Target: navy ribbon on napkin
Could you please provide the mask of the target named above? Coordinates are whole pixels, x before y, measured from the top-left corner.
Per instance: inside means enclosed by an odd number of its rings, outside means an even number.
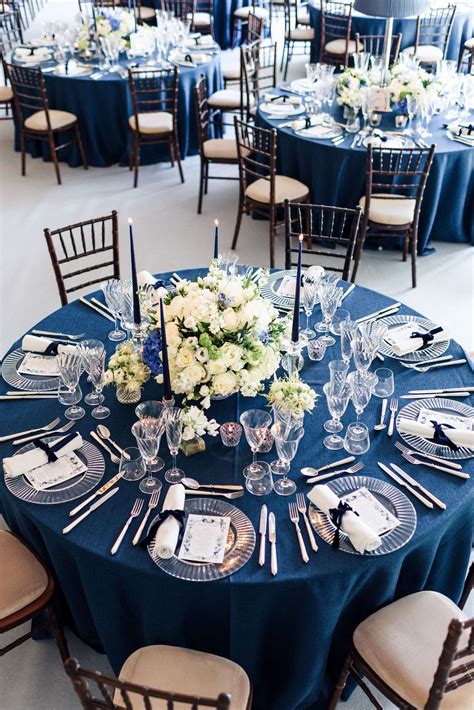
[[[48,462],[55,462],[58,458],[56,452],[60,450],[76,438],[77,434],[73,433],[52,444],[48,444],[40,439],[34,442],[35,447],[40,449],[46,454],[48,458]]]
[[[348,504],[340,500],[337,508],[333,508],[329,510],[329,515],[332,522],[336,527],[335,535],[332,543],[332,547],[339,549],[340,541],[340,531],[342,523],[342,519],[346,512],[352,511],[358,516],[360,515]]]
[[[149,528],[145,536],[140,540],[139,545],[140,547],[145,549],[149,543],[155,536],[159,528],[167,518],[174,517],[178,522],[181,528],[178,544],[181,539],[185,516],[185,512],[182,510],[163,510],[158,516],[156,520]]]
[[[41,354],[46,355],[57,355],[58,353],[58,348],[60,343],[55,342],[51,342],[47,347]]]
[[[456,428],[451,425],[444,423],[439,423],[434,420],[430,420],[430,422],[433,426],[435,431],[432,440],[436,443],[440,445],[449,447],[453,451],[459,450],[459,447],[444,433],[444,429],[452,429]]]
[[[422,340],[423,342],[419,349],[426,348],[434,339],[434,335],[442,331],[443,329],[441,326],[434,328],[426,333],[413,332],[410,336],[411,339],[418,338]]]
[[[280,99],[282,99],[283,103],[284,103],[289,100],[290,97],[287,95],[276,95],[270,99],[270,102],[274,102]]]
[[[153,289],[157,290],[157,289],[162,287],[166,288],[165,283],[163,280],[157,280],[154,284],[150,284],[150,287],[151,285]]]

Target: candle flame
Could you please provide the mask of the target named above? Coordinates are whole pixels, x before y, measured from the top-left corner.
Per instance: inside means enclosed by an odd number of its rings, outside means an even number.
[[[218,219],[215,219],[215,225],[216,227],[220,224],[219,223]]]
[[[304,238],[304,236],[302,232],[299,236],[299,242],[302,242]]]
[[[131,225],[133,224],[133,222],[132,218],[128,218],[128,224]]]

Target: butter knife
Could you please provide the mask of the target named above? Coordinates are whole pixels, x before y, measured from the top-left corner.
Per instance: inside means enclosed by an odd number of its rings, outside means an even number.
[[[425,498],[416,490],[409,485],[406,481],[401,478],[389,468],[385,465],[380,462],[378,462],[379,467],[390,477],[394,480],[401,486],[405,488],[414,496],[428,508],[433,509],[433,503]]]
[[[276,522],[274,512],[270,512],[268,521],[269,527],[269,541],[271,545],[271,572],[274,577],[277,574],[278,570],[277,556],[276,545]]]
[[[261,537],[260,538],[259,561],[259,566],[264,566],[265,562],[265,546],[266,540],[267,522],[268,510],[266,504],[263,504],[261,509],[260,516],[259,532]]]
[[[412,477],[402,469],[398,465],[391,463],[391,467],[405,480],[411,485],[415,488],[419,489],[424,495],[435,503],[439,507],[444,510],[446,509],[446,504],[444,503],[433,494],[420,484],[417,480]]]
[[[114,476],[106,483],[94,493],[69,512],[69,517],[72,517],[78,513],[82,509],[87,505],[93,501],[96,496],[100,496],[112,487],[116,482],[122,478],[123,474],[124,473],[120,472]]]
[[[102,505],[119,491],[118,486],[108,492],[104,497],[102,497],[88,508],[85,512],[76,519],[62,530],[62,534],[66,534],[72,530],[76,526],[81,522],[91,513]]]

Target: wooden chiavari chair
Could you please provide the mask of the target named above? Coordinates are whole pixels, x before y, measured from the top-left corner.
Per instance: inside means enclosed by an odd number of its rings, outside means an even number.
[[[226,88],[229,84],[241,82],[243,68],[241,61],[241,53],[239,52],[238,59],[233,57],[229,60],[224,60],[221,67],[224,80],[224,84]],[[250,12],[248,16],[247,38],[249,44],[259,40],[263,40],[265,31],[265,19]]]
[[[100,673],[80,668],[78,661],[70,657],[65,664],[66,672],[70,677],[83,708],[87,710],[106,709],[114,710],[139,709],[149,710],[153,707],[165,707],[170,710],[187,707],[197,710],[201,708],[215,708],[219,710],[250,710],[252,699],[252,690],[250,682],[244,670],[234,662],[211,654],[182,648],[160,645],[139,648],[125,662],[117,679],[105,676]],[[158,686],[167,690],[157,690]]]
[[[93,0],[95,8],[117,8],[130,9],[135,11],[136,18],[138,23],[141,24],[155,21],[156,14],[155,13],[155,8],[142,5],[141,0],[130,0]],[[81,5],[80,0],[79,1],[79,6]]]
[[[216,130],[218,126],[222,135],[224,125],[229,125],[224,123],[224,114],[238,114],[241,119],[250,115],[255,106],[255,99],[253,94],[246,91],[246,83],[245,79],[246,71],[249,75],[255,71],[255,65],[247,66],[247,62],[251,61],[251,55],[248,53],[246,45],[242,45],[239,50],[240,56],[240,74],[238,87],[219,90],[211,94],[208,99],[209,108],[211,108]],[[252,42],[252,46],[256,44]]]
[[[352,4],[348,2],[333,0],[321,0],[321,38],[320,61],[326,63],[334,65],[347,67],[349,62],[349,56],[358,50],[355,40],[351,39],[352,13]]]
[[[173,13],[173,15],[183,22],[190,22],[190,27],[193,32],[197,31],[204,33],[212,34],[213,30],[213,13],[212,0],[162,0],[162,9]]]
[[[67,642],[57,616],[54,605],[55,584],[52,576],[36,555],[17,535],[5,530],[0,530],[0,568],[2,572],[0,579],[0,634],[13,630],[32,620],[40,614],[46,612],[48,618],[38,623],[29,631],[0,649],[0,657],[23,643],[41,631],[48,628],[52,629],[63,663],[69,656]]]
[[[460,53],[458,65],[458,72],[464,71],[463,70],[464,65],[466,65],[467,72],[465,73],[471,74],[473,73],[474,63],[474,37],[464,42],[461,48]]]
[[[30,68],[9,64],[5,65],[7,74],[13,90],[15,111],[20,133],[21,157],[21,173],[24,177],[26,173],[26,141],[30,139],[43,141],[48,143],[50,156],[54,166],[58,184],[62,184],[57,153],[64,148],[76,142],[83,163],[84,169],[88,168],[77,117],[73,113],[49,108],[44,78],[40,69]],[[61,136],[65,133],[70,133],[70,139],[59,145],[55,145],[55,135]]]
[[[114,209],[109,215],[51,230],[45,227],[44,233],[57,283],[62,306],[68,304],[68,295],[77,291],[108,280],[120,278],[119,253],[119,238],[117,213]],[[81,281],[85,276],[90,274],[86,281]]]
[[[203,195],[208,193],[208,180],[238,180],[238,177],[210,175],[209,168],[211,164],[228,164],[237,165],[238,161],[236,139],[212,138],[211,133],[211,113],[208,103],[206,76],[202,75],[194,89],[196,120],[198,135],[200,159],[200,182],[197,214],[202,214]]]
[[[355,35],[356,52],[367,52],[373,56],[380,57],[383,55],[384,41],[384,35],[361,35],[357,32]],[[394,64],[397,62],[400,51],[402,38],[402,34],[400,33],[392,36],[392,43],[390,53],[390,64]]]
[[[281,70],[284,71],[284,78],[286,81],[289,64],[296,48],[301,49],[303,54],[309,54],[310,50],[310,45],[314,38],[314,29],[306,24],[298,22],[298,16],[297,12],[293,13],[294,5],[291,0],[285,0],[284,10],[285,24],[284,43],[281,61]]]
[[[270,266],[274,268],[275,256],[275,236],[276,230],[282,223],[277,221],[277,210],[283,206],[286,199],[292,202],[307,202],[309,198],[309,189],[301,182],[292,178],[277,174],[276,129],[269,130],[257,127],[234,118],[239,164],[239,176],[240,182],[238,214],[233,238],[232,249],[236,249],[243,213],[256,213],[269,219]]]
[[[264,23],[268,23],[270,18],[270,11],[268,3],[268,0],[250,0],[247,5],[238,8],[233,12],[231,20],[231,30],[232,44],[235,44],[237,33],[241,33],[247,30],[247,41],[251,41],[248,35],[248,27],[249,15],[252,14],[257,16],[263,19]]]
[[[19,8],[13,4],[11,5],[0,3],[0,38],[7,38],[6,45],[11,44],[7,37],[13,34],[15,37],[14,43],[23,42],[23,25]]]
[[[456,6],[452,5],[442,8],[432,8],[425,15],[417,17],[417,25],[414,45],[403,49],[404,53],[414,54],[420,61],[421,65],[432,65],[442,59],[446,58],[447,50],[455,14],[456,10]]]
[[[357,682],[376,708],[384,710],[363,679],[363,675],[397,707],[406,710],[438,710],[443,707],[464,710],[471,708],[474,695],[471,684],[474,680],[474,619],[469,619],[462,610],[473,584],[473,570],[472,565],[459,607],[446,597],[436,592],[422,591],[400,599],[372,614],[355,629],[351,646],[328,710],[335,710],[349,675]]]
[[[181,162],[181,156],[178,138],[178,80],[179,74],[178,67],[170,69],[156,69],[145,68],[129,69],[129,85],[132,98],[133,115],[129,117],[129,126],[132,136],[130,146],[130,170],[134,169],[134,188],[138,183],[138,173],[140,158],[140,145],[147,144],[167,143],[169,148],[171,164],[173,168],[175,160],[178,166],[181,182],[185,183]]]
[[[363,245],[367,236],[390,238],[398,237],[403,239],[403,261],[407,261],[408,249],[411,253],[412,273],[412,286],[416,288],[416,266],[418,227],[421,204],[435,149],[434,144],[428,149],[394,149],[367,147],[366,190],[359,203],[363,210],[360,234],[356,250],[356,261],[353,274],[354,280]]]
[[[260,99],[266,91],[273,89],[276,85],[277,63],[277,44],[267,44],[259,40],[241,49],[246,59],[243,63],[244,75],[244,82],[245,94],[251,97],[251,102],[248,102],[247,109],[247,121],[253,120],[256,112],[256,108]]]
[[[18,20],[18,16],[16,12],[7,12],[0,16],[0,58],[3,74],[3,86],[0,86],[0,108],[5,112],[0,116],[0,120],[11,120],[13,117],[13,89],[8,85],[7,78],[6,62],[15,48],[22,40],[22,35]]]
[[[285,201],[285,268],[290,269],[297,264],[297,256],[299,248],[299,239],[300,233],[304,235],[303,259],[305,268],[315,264],[322,265],[325,269],[341,274],[342,279],[346,281],[353,280],[350,275],[351,267],[354,256],[361,214],[361,208],[352,209],[321,205],[292,203]]]
[[[247,38],[249,43],[264,39],[265,27],[265,18],[250,12],[248,16]]]

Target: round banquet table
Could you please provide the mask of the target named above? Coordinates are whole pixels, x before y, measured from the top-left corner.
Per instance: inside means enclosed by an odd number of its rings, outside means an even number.
[[[442,126],[445,121],[442,115],[433,117],[430,126],[432,137],[424,139],[429,143],[435,142],[436,150],[425,190],[420,214],[418,240],[418,254],[430,252],[428,244],[431,240],[474,243],[474,150],[468,146],[449,140]],[[345,132],[345,141],[336,146],[331,141],[305,137],[295,134],[291,127],[278,128],[280,121],[271,120],[260,109],[257,115],[257,124],[266,128],[277,128],[277,172],[299,180],[309,187],[313,203],[347,207],[355,207],[365,192],[366,147],[350,148],[355,135]],[[380,127],[382,130],[395,131],[393,114],[385,113]],[[332,112],[338,122],[344,122],[341,108],[337,106]]]
[[[127,119],[134,113],[127,79],[116,73],[106,74],[96,81],[89,76],[79,77],[64,77],[45,72],[44,76],[50,108],[72,112],[77,116],[88,161],[92,167],[105,167],[116,164],[128,166],[130,133]],[[219,55],[217,54],[208,63],[195,67],[179,67],[178,113],[178,133],[182,159],[198,152],[198,139],[196,126],[193,90],[201,75],[205,74],[210,94],[223,87]],[[143,145],[140,150],[140,165],[146,165],[169,160],[169,153],[166,145]],[[48,142],[28,141],[27,148],[32,156],[49,160]],[[71,167],[82,165],[77,146],[59,151],[58,156],[60,160],[67,160]],[[18,130],[15,139],[16,151],[20,148]]]
[[[473,482],[419,467],[414,475],[447,505],[446,511],[429,510],[411,497],[417,514],[417,527],[411,540],[401,549],[385,556],[367,557],[337,551],[318,538],[319,553],[310,552],[310,564],[302,564],[295,532],[288,516],[288,500],[273,493],[263,499],[247,494],[236,502],[257,529],[262,502],[276,513],[279,572],[273,579],[268,566],[259,567],[257,549],[245,566],[233,575],[210,583],[182,582],[157,568],[145,550],[130,546],[130,534],[115,557],[108,552],[139,491],[136,483],[122,482],[114,499],[64,537],[61,532],[75,503],[47,506],[23,502],[9,494],[1,477],[0,502],[7,524],[33,547],[57,577],[64,619],[85,642],[106,653],[116,673],[132,651],[148,644],[170,644],[219,654],[240,663],[252,679],[255,710],[298,710],[327,707],[328,698],[341,667],[354,627],[372,612],[398,598],[423,589],[438,590],[457,602],[460,596],[471,551]],[[180,463],[187,473],[202,482],[243,483],[242,470],[252,456],[243,438],[239,448],[224,449],[219,437],[208,439],[206,452],[186,458],[180,454]],[[314,413],[305,417],[306,432],[291,470],[301,492],[309,490],[298,470],[304,465],[321,465],[343,457],[329,452],[322,446],[322,424],[329,415],[323,395]],[[106,336],[111,324],[76,301],[45,318],[37,327],[53,331],[80,332],[105,341],[109,355],[114,347]],[[56,400],[1,403],[3,434],[37,426],[61,413]],[[396,395],[415,387],[472,385],[472,373],[467,365],[419,375],[391,360],[385,363],[396,371]],[[113,410],[106,423],[121,446],[135,445],[130,429],[134,419],[134,406],[117,405],[113,389],[106,390],[106,403]],[[384,433],[374,437],[370,451],[362,457],[365,475],[384,479],[376,461],[392,461],[410,468]],[[389,305],[390,298],[358,286],[344,302],[354,318]],[[220,422],[237,421],[242,410],[263,405],[263,400],[235,396],[212,404],[211,414]],[[339,354],[336,344],[319,364],[307,360],[301,376],[319,392],[327,377],[327,362]],[[363,417],[371,429],[380,415],[380,399],[373,398]],[[141,399],[162,397],[161,387],[148,382]],[[88,414],[76,426],[84,438],[96,423]],[[118,471],[107,459],[104,482]],[[453,341],[448,351],[456,357],[462,355],[461,347]],[[11,445],[1,443],[1,457],[13,454]],[[474,461],[463,461],[463,468],[474,476]],[[344,418],[345,425],[355,417],[351,405]],[[182,272],[193,278],[203,271]],[[414,313],[403,305],[400,313]],[[3,392],[10,387],[2,382]]]
[[[461,46],[474,35],[474,13],[470,1],[457,3],[457,8],[447,49],[446,59],[458,61]],[[356,33],[363,35],[384,35],[386,18],[365,15],[353,10],[352,19],[351,37],[355,37]],[[393,25],[393,35],[402,33],[401,49],[414,45],[416,30],[416,17],[395,19]],[[318,1],[317,5],[309,5],[310,21],[315,30],[315,34],[311,48],[311,61],[319,61],[321,45],[321,12]]]

